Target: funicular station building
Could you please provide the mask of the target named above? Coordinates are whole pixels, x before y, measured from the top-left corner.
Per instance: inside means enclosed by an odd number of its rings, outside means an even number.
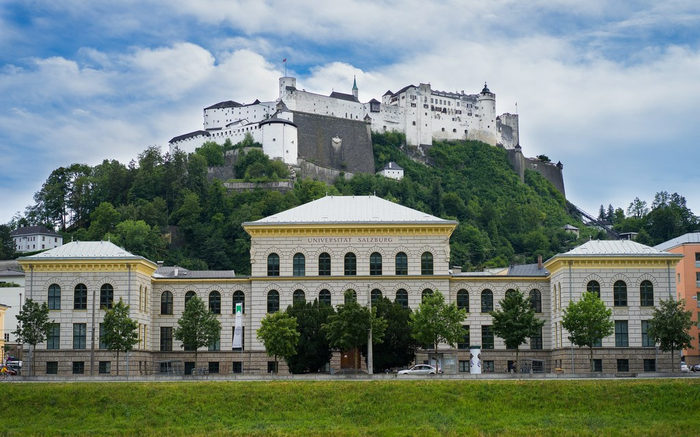
[[[541,334],[520,347],[521,361],[537,362],[535,371],[590,372],[588,350],[572,346],[562,325],[563,309],[587,290],[596,292],[613,312],[615,332],[594,349],[594,370],[606,373],[633,373],[671,370],[670,354],[660,352],[646,334],[647,325],[657,304],[675,295],[674,268],[681,257],[630,241],[591,241],[539,264],[519,265],[482,272],[462,272],[459,267],[450,267],[450,236],[458,224],[372,196],[328,196],[242,226],[251,237],[251,276],[236,276],[233,271],[199,271],[163,266],[106,242],[75,242],[18,260],[25,272],[26,296],[48,304],[54,325],[46,342],[38,345],[34,354],[35,374],[116,374],[116,355],[100,344],[100,325],[106,309],[121,298],[130,305],[130,317],[138,322],[139,341],[129,356],[128,370],[131,375],[197,369],[219,374],[266,373],[273,367],[255,333],[267,313],[283,310],[295,300],[320,301],[334,306],[343,303],[347,289],[352,291],[360,304],[381,296],[416,310],[425,294],[439,290],[449,301],[468,311],[464,323],[465,339],[455,348],[442,344],[438,350],[453,358],[452,366],[444,371],[469,372],[470,345],[480,345],[484,372],[506,372],[515,356],[493,332],[491,312],[508,291],[517,289],[529,296],[539,318],[545,321]],[[197,294],[219,318],[222,328],[219,342],[199,351],[196,364],[193,351],[184,351],[174,332],[187,300]],[[236,303],[243,304],[243,340],[240,348],[233,345]],[[336,371],[345,365],[337,352],[328,367]],[[119,366],[122,376],[128,366],[122,353]],[[283,361],[278,371],[286,373]]]

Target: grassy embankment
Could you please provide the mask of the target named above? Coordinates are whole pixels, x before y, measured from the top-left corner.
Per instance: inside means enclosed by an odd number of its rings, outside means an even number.
[[[29,434],[60,435],[80,434],[147,435],[448,435],[490,434],[529,435],[697,435],[700,425],[700,379],[676,380],[596,381],[370,381],[296,382],[112,383],[26,384],[1,384],[0,389],[0,435]]]

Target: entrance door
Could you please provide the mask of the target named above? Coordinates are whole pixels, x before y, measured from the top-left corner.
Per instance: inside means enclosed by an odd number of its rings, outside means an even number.
[[[350,350],[344,351],[341,354],[341,369],[351,369],[360,367],[356,365],[359,363],[359,349],[355,348]]]

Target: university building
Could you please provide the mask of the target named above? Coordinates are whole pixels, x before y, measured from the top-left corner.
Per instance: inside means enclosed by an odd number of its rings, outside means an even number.
[[[505,373],[516,356],[494,333],[490,314],[509,290],[520,290],[528,296],[539,317],[545,322],[542,332],[521,346],[520,357],[538,371],[589,372],[588,350],[572,347],[561,324],[563,309],[586,290],[596,292],[613,311],[616,332],[594,349],[595,370],[606,373],[632,373],[670,370],[670,354],[660,352],[647,336],[648,321],[659,301],[675,295],[675,268],[681,257],[630,241],[591,241],[541,263],[466,273],[450,264],[450,236],[458,224],[372,196],[328,196],[242,226],[251,237],[251,276],[236,276],[233,271],[195,271],[173,266],[168,267],[128,252],[108,242],[75,242],[18,260],[25,272],[26,296],[49,305],[51,319],[55,321],[47,342],[38,345],[34,355],[36,374],[116,374],[116,355],[100,344],[100,325],[106,310],[121,298],[130,305],[131,317],[138,322],[139,341],[128,357],[129,374],[145,374],[159,371],[205,369],[211,373],[267,373],[271,361],[255,334],[266,314],[284,309],[296,300],[319,301],[335,306],[344,302],[345,292],[350,289],[360,304],[382,296],[416,310],[425,294],[439,291],[468,312],[464,325],[465,336],[456,349],[444,344],[438,350],[448,358],[446,371],[469,372],[470,345],[480,345],[483,370]],[[185,351],[173,335],[188,298],[199,296],[222,322],[220,341],[198,351],[196,364],[193,351]],[[243,339],[241,347],[234,348],[235,304],[243,304]],[[329,366],[335,371],[345,365],[336,353]],[[123,375],[128,359],[121,354],[119,366]],[[282,362],[279,371],[287,372]]]

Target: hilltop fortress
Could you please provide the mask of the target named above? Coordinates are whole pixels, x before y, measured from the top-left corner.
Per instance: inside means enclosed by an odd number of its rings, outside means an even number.
[[[280,77],[278,98],[272,102],[256,100],[248,105],[229,100],[203,108],[203,129],[173,137],[169,143],[170,149],[178,148],[184,151],[192,151],[207,141],[239,143],[249,134],[262,145],[265,154],[294,166],[307,162],[317,166],[349,172],[375,173],[370,133],[396,131],[406,135],[406,144],[423,150],[431,145],[434,140],[477,140],[506,149],[511,163],[522,179],[525,167],[540,172],[564,194],[561,165],[554,165],[523,157],[519,143],[519,130],[518,115],[507,113],[496,115],[496,97],[486,84],[478,94],[432,90],[431,84],[407,85],[396,92],[386,91],[379,102],[375,97],[364,103],[358,99],[358,88],[355,80],[350,94],[333,91],[327,96],[298,89],[295,77]]]

